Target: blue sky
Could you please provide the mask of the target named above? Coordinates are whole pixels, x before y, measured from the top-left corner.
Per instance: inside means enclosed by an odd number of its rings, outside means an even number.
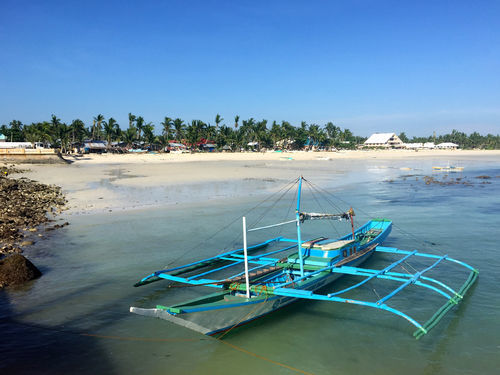
[[[48,120],[53,113],[67,123],[79,117],[88,125],[98,113],[117,119],[123,129],[128,126],[127,114],[131,112],[157,124],[166,116],[214,123],[215,114],[220,113],[229,126],[235,117],[290,121],[295,124],[305,121],[322,125],[329,121],[364,136],[376,131],[404,131],[409,135],[443,134],[455,128],[465,132],[500,133],[500,1],[291,1],[49,1],[0,0],[0,124],[16,119],[25,123]]]

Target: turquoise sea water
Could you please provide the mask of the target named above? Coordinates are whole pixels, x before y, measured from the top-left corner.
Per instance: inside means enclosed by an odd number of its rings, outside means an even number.
[[[138,374],[285,374],[302,373],[327,374],[496,374],[500,363],[500,303],[498,262],[500,229],[500,161],[479,159],[462,162],[466,167],[463,173],[445,175],[431,172],[436,160],[412,162],[385,162],[381,160],[339,165],[333,161],[318,161],[312,169],[310,163],[286,163],[292,174],[300,174],[354,206],[359,225],[372,216],[391,218],[396,226],[384,245],[451,255],[472,265],[480,271],[479,279],[460,306],[452,310],[430,334],[417,341],[412,336],[413,328],[402,319],[387,313],[349,305],[319,302],[298,302],[259,320],[233,330],[220,341],[161,320],[129,314],[129,306],[150,306],[175,303],[207,291],[190,288],[169,289],[161,282],[139,288],[131,287],[138,279],[169,264],[181,264],[219,253],[224,247],[239,246],[240,221],[235,221],[226,231],[217,231],[260,202],[286,181],[280,179],[263,181],[264,190],[250,192],[247,181],[235,181],[219,187],[217,199],[118,213],[71,216],[71,225],[38,243],[27,254],[44,273],[43,277],[24,286],[0,291],[0,373],[27,374]],[[445,300],[428,293],[419,293],[410,287],[408,293],[393,300],[398,307],[424,322]],[[388,285],[378,282],[354,292],[353,297],[374,299],[390,289]],[[467,274],[457,267],[444,267],[442,272],[431,274],[448,280],[455,287],[464,282]],[[289,209],[289,200],[273,207],[270,222],[283,217]],[[305,227],[305,236],[314,234],[336,236],[328,223],[319,222],[320,232]],[[390,258],[376,255],[365,266],[373,268],[383,267]],[[443,182],[460,178],[457,184],[425,184],[425,174]],[[333,290],[347,286],[352,280],[346,277],[331,285]],[[411,260],[405,267],[409,271],[424,264]],[[304,205],[317,203],[315,199],[304,196]],[[259,217],[260,211],[248,214],[252,221]],[[250,243],[260,240],[259,234],[249,238]],[[477,179],[487,174],[490,179]]]

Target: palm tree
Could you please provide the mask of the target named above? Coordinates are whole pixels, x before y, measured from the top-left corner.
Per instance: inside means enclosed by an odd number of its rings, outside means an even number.
[[[136,118],[136,126],[138,133],[137,138],[140,143],[141,140],[141,133],[144,127],[145,120],[144,119],[142,116],[140,116]]]
[[[12,120],[9,125],[10,127],[9,131],[10,133],[10,140],[15,142],[19,142],[23,141],[23,125],[21,121],[17,120]],[[8,134],[3,134],[6,135]]]
[[[133,126],[136,119],[136,116],[131,113],[128,114],[129,124],[129,128]]]
[[[253,132],[254,141],[258,141],[258,149],[260,150],[261,147],[266,138],[267,134],[267,120],[263,120],[255,123],[252,130]]]
[[[281,125],[282,135],[284,141],[283,143],[283,147],[288,150],[289,144],[290,142],[295,144],[295,139],[297,131],[297,129],[290,124],[290,123],[286,121],[282,121]]]
[[[217,130],[219,127],[220,122],[222,122],[224,120],[218,113],[215,118],[216,128]]]
[[[239,123],[240,116],[238,115],[236,115],[234,120],[235,122],[235,128],[237,129],[239,125],[238,123]]]
[[[159,143],[161,146],[163,151],[167,147],[169,143],[169,139],[167,136],[163,135],[160,135],[156,137],[155,142]]]
[[[175,136],[176,140],[180,142],[184,136],[185,126],[183,120],[179,118],[176,118],[173,122],[173,126],[175,130]]]
[[[85,125],[82,120],[78,119],[74,119],[71,124],[72,140],[73,144],[76,140],[77,141],[81,143],[88,134],[85,128]]]
[[[148,122],[143,128],[144,132],[144,137],[146,141],[149,145],[152,145],[153,144],[155,139],[154,130],[154,126],[152,122]]]
[[[325,129],[329,138],[332,140],[333,144],[337,144],[338,141],[337,140],[338,137],[340,132],[340,128],[334,125],[332,122],[328,122],[325,126]]]
[[[111,143],[114,137],[116,137],[116,136],[118,132],[119,126],[115,119],[113,118],[109,118],[108,122],[104,121],[104,132],[106,136],[107,142],[107,146],[108,150],[111,146]]]
[[[163,127],[162,135],[166,136],[167,139],[170,139],[172,132],[173,121],[172,119],[168,117],[164,117],[164,121],[160,123]]]
[[[320,127],[316,124],[311,124],[309,127],[308,131],[309,145],[309,149],[312,149],[319,141],[321,130],[320,132]]]
[[[137,133],[137,129],[132,125],[124,132],[122,134],[123,141],[127,144],[127,147],[130,147],[133,143],[136,138]]]
[[[283,138],[282,134],[283,134],[281,127],[275,122],[274,120],[271,128],[270,133],[273,143],[273,147],[275,148],[278,142],[282,140]]]
[[[92,139],[95,139],[95,137],[100,138],[101,130],[101,124],[104,120],[104,116],[102,114],[98,114],[95,118],[94,116],[94,123],[92,129]]]

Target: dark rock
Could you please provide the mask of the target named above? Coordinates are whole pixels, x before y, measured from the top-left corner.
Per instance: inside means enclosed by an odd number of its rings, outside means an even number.
[[[0,260],[0,287],[4,287],[10,285],[19,285],[39,277],[41,276],[41,272],[26,258],[19,254],[14,254],[4,259]]]
[[[60,187],[42,184],[25,178],[18,179],[14,179],[7,177],[9,174],[23,172],[21,170],[6,166],[7,167],[0,167],[0,244],[10,244],[20,242],[24,236],[23,231],[36,232],[38,226],[54,219],[46,214],[50,213],[59,212],[66,205],[66,200],[62,192]]]

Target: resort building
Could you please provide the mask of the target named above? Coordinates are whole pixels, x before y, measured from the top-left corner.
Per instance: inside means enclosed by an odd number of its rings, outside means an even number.
[[[3,149],[31,149],[35,148],[33,144],[30,142],[8,142],[4,139],[0,144],[0,148]]]
[[[436,144],[436,148],[441,149],[456,149],[460,146],[459,145],[451,142],[443,142],[445,143],[441,143],[437,145]]]
[[[403,148],[404,144],[398,136],[394,133],[375,133],[370,136],[364,143],[364,147],[375,147],[396,148]]]
[[[405,148],[410,149],[415,149],[413,150],[420,149],[433,149],[436,147],[434,143],[432,142],[428,142],[424,143],[405,143],[404,146]]]

